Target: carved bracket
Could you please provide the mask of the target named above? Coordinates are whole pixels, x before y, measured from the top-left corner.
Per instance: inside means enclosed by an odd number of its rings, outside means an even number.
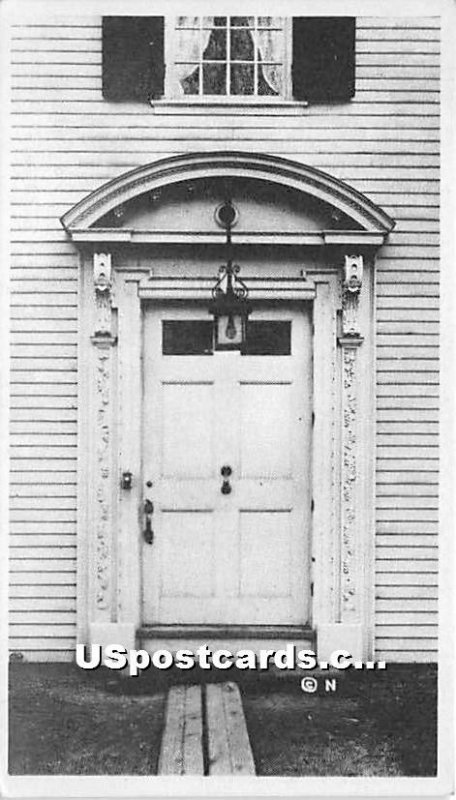
[[[112,333],[112,315],[111,313],[112,301],[111,291],[112,287],[112,272],[111,255],[106,253],[95,253],[93,259],[93,275],[97,315],[96,316],[95,333],[92,339],[96,345],[99,338],[111,337]]]
[[[360,255],[345,256],[344,275],[344,290],[349,293],[355,294],[359,294],[362,285],[363,269],[363,257]]]
[[[363,271],[363,257],[360,255],[345,256],[345,259],[342,292],[342,331],[343,337],[360,337],[360,331],[358,314],[359,308],[359,297],[362,285]]]

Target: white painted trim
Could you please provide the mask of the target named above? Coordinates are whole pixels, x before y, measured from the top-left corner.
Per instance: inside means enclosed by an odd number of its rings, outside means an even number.
[[[117,484],[118,520],[115,529],[118,540],[118,573],[116,608],[117,617],[120,622],[133,624],[136,630],[141,621],[141,534],[142,516],[141,512],[143,497],[141,477],[142,471],[142,376],[141,372],[142,352],[142,318],[137,282],[128,280],[128,276],[121,275],[117,281],[118,327],[119,340],[118,354],[117,418],[119,435],[118,478]],[[133,476],[131,489],[121,489],[120,484],[121,472],[130,470]]]
[[[364,634],[362,624],[325,623],[319,626],[317,638],[317,645],[318,659],[323,661],[330,662],[331,656],[335,651],[340,650],[345,651],[351,655],[353,659],[362,661],[364,658],[364,647],[363,642]]]
[[[112,458],[117,467],[113,472],[114,516],[119,521],[113,526],[111,586],[116,587],[115,595],[111,594],[111,607],[94,616],[93,589],[90,585],[96,578],[83,549],[95,533],[87,517],[81,516],[79,534],[82,547],[78,568],[89,575],[89,587],[83,574],[79,580],[79,641],[90,635],[92,640],[98,630],[91,625],[117,625],[110,632],[138,629],[141,623],[141,545],[143,489],[142,484],[142,305],[143,301],[183,299],[184,287],[191,286],[184,299],[190,302],[208,297],[213,280],[208,278],[181,278],[148,276],[135,268],[128,269],[124,267],[116,272],[114,263],[114,288],[113,303],[118,309],[118,344],[110,353],[117,353],[117,387],[112,399],[112,419],[117,418],[118,452]],[[342,403],[342,349],[337,342],[344,260],[342,251],[333,262],[328,252],[327,267],[309,268],[307,278],[261,278],[253,275],[248,279],[253,296],[281,301],[304,300],[313,302],[314,396],[315,421],[313,430],[312,465],[314,506],[312,543],[314,588],[312,624],[321,637],[334,628],[341,632],[340,565],[341,544],[340,511],[341,452],[340,441],[343,414]],[[371,657],[372,632],[367,631],[372,617],[371,554],[374,539],[371,503],[373,482],[372,391],[367,391],[363,375],[372,371],[372,301],[370,281],[367,277],[360,296],[360,324],[365,340],[357,350],[360,355],[357,380],[358,412],[357,458],[362,475],[356,483],[356,500],[359,511],[355,541],[356,549],[352,567],[357,590],[357,603],[354,617],[342,624],[355,625],[360,636],[355,657]],[[96,371],[81,384],[81,407],[84,411],[85,425],[82,430],[80,471],[85,488],[93,481],[94,448],[96,444],[96,417],[89,397],[96,381]],[[95,317],[92,280],[83,285],[83,302],[92,312],[84,317],[86,326]],[[82,360],[93,371],[90,360],[89,327],[83,331]],[[120,489],[120,474],[126,470],[133,472],[132,490]],[[97,503],[92,493],[91,505]]]
[[[140,299],[161,300],[207,300],[215,283],[213,278],[206,278],[156,277],[151,275],[139,283],[138,292]],[[252,301],[273,299],[278,300],[313,300],[315,296],[315,284],[305,279],[292,279],[276,278],[262,279],[257,277],[243,276],[243,280],[247,281],[249,288],[249,297]]]
[[[194,231],[182,232],[154,230],[142,230],[122,228],[83,228],[71,230],[71,236],[74,242],[101,243],[114,243],[121,242],[139,244],[216,244],[225,240],[225,233],[216,231],[198,232]],[[232,242],[240,245],[251,244],[274,245],[301,245],[318,246],[329,244],[379,247],[385,240],[388,233],[361,231],[321,231],[298,233],[281,231],[268,233],[263,231],[232,232]]]
[[[78,447],[77,470],[78,487],[77,491],[78,503],[77,526],[77,572],[76,609],[77,617],[76,638],[78,643],[85,643],[89,641],[88,612],[89,552],[89,522],[88,471],[87,467],[90,417],[87,413],[90,381],[91,377],[89,367],[90,340],[89,342],[90,322],[88,297],[91,289],[85,285],[90,278],[90,271],[86,268],[83,255],[80,253],[79,268],[78,316],[79,320],[78,335],[78,351],[79,355],[77,404],[78,410]]]
[[[103,649],[108,646],[117,645],[121,645],[129,650],[135,648],[136,634],[136,630],[134,624],[124,623],[90,623],[89,630],[90,628],[88,643],[100,645]]]
[[[369,245],[379,247],[386,239],[387,233],[364,231],[323,231],[322,236],[325,244],[338,245]]]
[[[364,486],[364,501],[367,517],[366,523],[368,534],[364,554],[364,575],[365,597],[364,617],[365,623],[365,651],[368,658],[375,659],[375,607],[376,585],[375,562],[376,526],[375,512],[376,502],[376,395],[377,364],[376,359],[377,350],[376,333],[376,305],[377,291],[376,287],[377,275],[373,258],[364,262],[365,277],[364,282],[364,293],[361,298],[361,309],[364,316],[363,324],[370,331],[363,346],[363,354],[366,360],[365,370],[369,372],[369,379],[365,378],[362,399],[365,405],[362,410],[366,417],[362,434],[365,447],[363,452],[366,480]]]
[[[323,624],[336,621],[338,611],[338,600],[339,506],[337,488],[339,481],[339,466],[336,461],[339,439],[338,418],[340,401],[339,396],[337,337],[337,312],[340,307],[338,275],[312,275],[317,285],[317,291],[314,303],[313,370],[313,397],[314,419],[312,449],[312,495],[314,503],[312,526],[312,570],[313,592],[312,627],[318,629]]]
[[[210,231],[152,231],[121,228],[114,229],[91,228],[87,229],[76,229],[70,233],[74,242],[91,242],[95,243],[108,242],[115,243],[120,242],[140,244],[219,244],[225,241],[226,237],[224,232],[218,230]],[[234,231],[231,240],[237,244],[261,244],[268,245],[279,244],[302,245],[321,245],[325,243],[324,233],[312,232],[303,234],[287,232],[270,233],[264,232],[238,232]]]
[[[318,169],[283,158],[264,154],[229,151],[186,154],[164,158],[126,173],[105,184],[90,194],[62,216],[61,223],[71,237],[72,230],[89,229],[112,210],[140,195],[166,185],[210,178],[256,179],[270,184],[288,187],[332,206],[353,221],[354,225],[372,233],[387,234],[394,226],[394,221],[379,207],[368,198],[345,183]]]
[[[276,97],[270,97],[266,96],[262,97],[242,96],[221,97],[209,96],[206,99],[199,96],[184,96],[186,97],[173,99],[167,98],[150,100],[150,104],[155,114],[164,114],[173,109],[203,107],[210,113],[211,106],[229,108],[234,110],[249,107],[247,109],[268,107],[268,111],[274,110],[280,113],[284,109],[305,109],[309,105],[308,101],[291,100],[286,98],[281,99]]]

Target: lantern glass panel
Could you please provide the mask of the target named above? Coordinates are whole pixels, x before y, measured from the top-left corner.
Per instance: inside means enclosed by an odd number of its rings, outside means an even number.
[[[240,349],[244,340],[244,335],[245,323],[243,317],[239,314],[234,314],[230,315],[222,315],[216,318],[216,349]]]

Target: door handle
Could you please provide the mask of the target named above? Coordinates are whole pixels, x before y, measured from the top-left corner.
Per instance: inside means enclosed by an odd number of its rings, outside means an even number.
[[[152,517],[154,509],[153,503],[149,498],[144,501],[145,527],[143,533],[144,540],[149,544],[153,544],[154,535],[152,527]]]
[[[231,483],[230,485],[229,478],[232,474],[232,470],[230,466],[227,465],[222,467],[220,471],[223,478],[221,489],[221,493],[225,495],[230,494],[232,490]]]

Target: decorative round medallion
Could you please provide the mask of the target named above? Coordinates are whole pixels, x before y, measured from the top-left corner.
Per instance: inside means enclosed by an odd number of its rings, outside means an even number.
[[[239,218],[239,213],[237,209],[231,201],[225,201],[216,207],[214,214],[216,223],[222,228],[227,229],[234,227],[237,223]]]

